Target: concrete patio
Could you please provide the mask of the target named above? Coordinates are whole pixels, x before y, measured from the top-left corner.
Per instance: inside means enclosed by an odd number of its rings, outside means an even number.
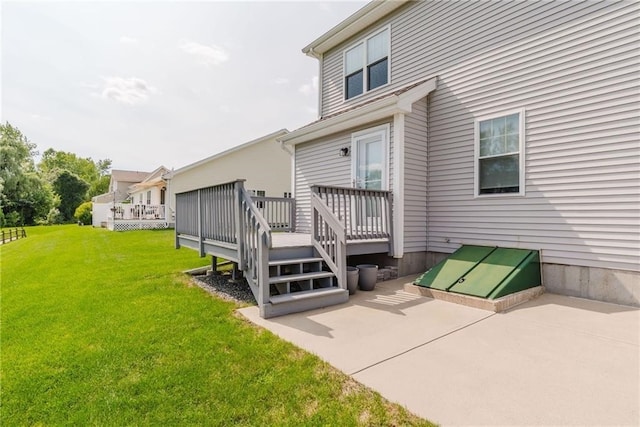
[[[279,336],[311,352],[393,401],[400,403],[416,414],[443,425],[640,425],[640,309],[551,294],[547,294],[503,313],[490,312],[406,293],[401,288],[415,277],[405,277],[397,280],[379,283],[373,292],[358,291],[346,304],[267,320],[259,318],[257,306],[239,310],[251,321],[270,330]]]

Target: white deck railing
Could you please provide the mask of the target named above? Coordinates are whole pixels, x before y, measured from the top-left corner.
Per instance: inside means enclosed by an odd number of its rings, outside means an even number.
[[[108,219],[123,220],[166,220],[165,211],[165,205],[149,205],[125,203],[114,203],[109,209]]]

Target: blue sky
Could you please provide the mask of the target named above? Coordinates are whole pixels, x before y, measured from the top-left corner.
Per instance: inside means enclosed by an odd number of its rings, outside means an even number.
[[[45,2],[3,1],[1,5],[1,119],[19,128],[42,152],[48,148],[73,152],[82,157],[113,160],[113,168],[150,171],[161,165],[178,168],[234,146],[286,127],[291,130],[317,119],[317,61],[300,53],[303,47],[363,6],[367,2],[265,2],[170,2],[166,1],[96,2]]]

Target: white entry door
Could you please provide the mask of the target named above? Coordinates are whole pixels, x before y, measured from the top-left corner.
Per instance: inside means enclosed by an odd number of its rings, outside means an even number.
[[[387,144],[388,125],[381,129],[372,130],[354,134],[352,139],[353,167],[352,173],[354,187],[358,188],[380,190],[386,190],[388,185],[387,170]]]
[[[388,190],[388,184],[388,133],[389,127],[387,125],[354,134],[352,138],[352,168],[353,186],[356,188],[372,190]],[[356,227],[361,230],[372,229],[374,224],[382,222],[382,213],[379,199],[369,194],[362,196],[355,196],[352,201],[351,208]]]

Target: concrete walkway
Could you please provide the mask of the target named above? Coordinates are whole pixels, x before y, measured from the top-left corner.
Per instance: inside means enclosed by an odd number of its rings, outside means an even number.
[[[267,320],[259,318],[257,307],[244,308],[239,311],[251,321],[268,329],[283,338],[315,354],[392,401],[400,403],[416,414],[442,425],[640,425],[640,309],[550,294],[546,294],[504,313],[498,314],[405,293],[401,286],[415,277],[406,277],[393,281],[379,283],[373,292],[358,291],[346,304]]]

